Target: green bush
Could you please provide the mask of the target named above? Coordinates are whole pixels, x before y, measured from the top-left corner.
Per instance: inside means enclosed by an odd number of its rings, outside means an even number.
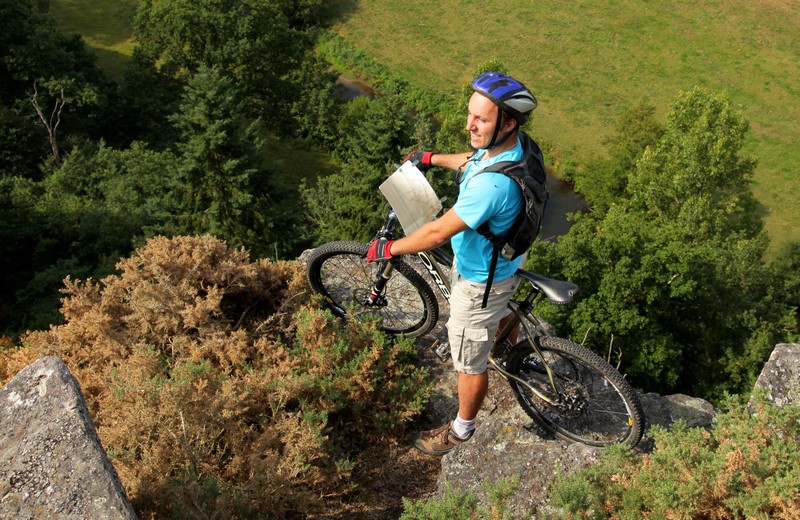
[[[489,507],[481,507],[474,492],[465,490],[455,490],[448,486],[442,496],[413,502],[407,499],[403,498],[404,511],[399,520],[453,520],[496,519],[506,518],[507,512],[507,500],[519,488],[519,476],[503,478],[495,484],[484,482],[484,488],[488,497]]]
[[[787,519],[800,517],[800,495],[797,485],[800,480],[800,406],[790,405],[779,409],[761,393],[748,406],[728,396],[726,403],[727,411],[718,416],[712,430],[686,427],[685,423],[678,422],[669,430],[655,426],[650,430],[656,445],[652,453],[639,456],[627,448],[618,446],[605,450],[598,464],[570,476],[559,479],[550,490],[551,504],[561,509],[564,518],[612,518],[629,519],[652,518],[776,518]]]

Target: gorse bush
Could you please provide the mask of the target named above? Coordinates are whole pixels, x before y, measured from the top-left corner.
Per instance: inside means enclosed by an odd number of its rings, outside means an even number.
[[[353,489],[348,480],[353,446],[396,430],[422,407],[427,391],[423,372],[411,364],[412,345],[406,341],[391,342],[371,324],[350,323],[344,326],[309,300],[303,269],[299,263],[259,261],[250,263],[246,251],[231,249],[213,237],[157,237],[117,265],[120,274],[80,283],[67,278],[62,308],[66,324],[23,336],[23,348],[5,347],[0,353],[0,379],[5,381],[38,356],[55,355],[63,359],[79,381],[101,439],[140,518],[303,517],[323,509],[323,497],[343,497]]]
[[[483,486],[487,496],[488,507],[479,506],[476,492],[464,490],[455,490],[446,485],[445,492],[440,496],[418,501],[403,500],[404,511],[399,520],[466,520],[489,519],[493,520],[507,518],[508,514],[507,499],[512,496],[519,486],[519,476],[502,478],[496,484],[486,481]]]
[[[757,395],[749,407],[729,397],[726,403],[728,411],[718,415],[712,431],[699,428],[687,428],[684,423],[676,423],[670,431],[654,426],[651,431],[656,447],[651,454],[639,456],[626,447],[616,446],[604,451],[599,463],[583,471],[559,480],[550,490],[553,505],[560,508],[565,518],[604,518],[637,519],[645,518],[706,519],[751,518],[788,520],[800,517],[800,493],[797,486],[800,476],[800,408],[794,404],[777,409],[764,395]]]

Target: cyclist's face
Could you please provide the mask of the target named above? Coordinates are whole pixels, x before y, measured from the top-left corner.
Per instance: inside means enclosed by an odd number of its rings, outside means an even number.
[[[484,148],[489,145],[498,119],[499,113],[497,106],[488,98],[476,92],[471,97],[468,106],[468,110],[466,128],[469,132],[470,136],[470,143],[473,148]]]

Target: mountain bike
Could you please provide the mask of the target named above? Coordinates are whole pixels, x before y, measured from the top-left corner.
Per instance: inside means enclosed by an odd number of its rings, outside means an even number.
[[[557,336],[550,325],[532,312],[536,304],[544,298],[557,305],[570,304],[579,287],[569,282],[550,279],[520,268],[515,274],[521,279],[520,287],[508,305],[514,316],[497,334],[489,360],[489,368],[497,371],[507,380],[520,405],[531,419],[558,438],[602,447],[616,442],[635,446],[643,436],[644,413],[636,392],[618,371],[603,358],[579,344]],[[439,316],[438,302],[432,286],[405,257],[394,257],[388,261],[369,263],[364,259],[369,244],[348,241],[336,241],[319,246],[308,256],[307,269],[309,283],[335,315],[345,319],[377,318],[380,328],[390,334],[414,338],[427,334],[434,328]],[[454,256],[442,248],[416,254],[425,270],[445,299],[450,297],[449,267]],[[376,237],[400,238],[397,214],[391,210]],[[519,325],[518,341],[512,345],[507,339]]]

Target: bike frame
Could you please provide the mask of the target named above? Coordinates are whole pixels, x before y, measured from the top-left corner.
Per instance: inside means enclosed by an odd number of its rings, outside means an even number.
[[[512,299],[508,304],[510,310],[514,313],[514,317],[496,336],[493,343],[493,350],[500,343],[505,340],[518,325],[522,325],[528,342],[539,357],[547,372],[549,381],[553,389],[557,394],[557,389],[552,371],[533,338],[535,337],[531,332],[526,322],[523,318],[526,314],[530,314],[542,295],[529,281],[531,288],[526,297],[519,301]],[[449,301],[451,293],[450,277],[442,265],[452,266],[454,258],[452,254],[440,247],[427,251],[422,251],[416,254],[442,295]],[[491,367],[499,372],[507,379],[512,379],[529,388],[536,396],[553,405],[552,399],[543,394],[524,380],[505,370],[490,353],[489,360]],[[396,229],[398,221],[395,211],[391,210],[382,229],[378,232],[377,237],[392,239],[399,238]],[[380,278],[372,292],[371,298],[378,298],[393,271],[393,262],[389,259],[381,271]]]

